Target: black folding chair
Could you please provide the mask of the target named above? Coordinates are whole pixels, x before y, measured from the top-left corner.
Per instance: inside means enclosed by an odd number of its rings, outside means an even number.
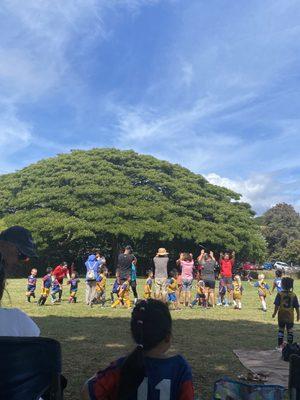
[[[61,375],[61,350],[59,342],[52,339],[35,337],[34,338],[28,337],[0,337],[0,400],[36,400],[41,397],[51,400],[62,400],[61,383],[60,377]]]
[[[291,355],[290,358],[289,380],[289,399],[292,400],[300,400],[300,356],[296,355]]]

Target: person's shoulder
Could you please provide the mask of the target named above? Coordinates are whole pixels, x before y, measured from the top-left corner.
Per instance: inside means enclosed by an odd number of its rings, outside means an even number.
[[[188,362],[182,355],[178,354],[177,355],[171,358],[170,357],[170,361],[174,362],[174,364],[176,364],[178,370],[181,371],[182,379],[185,380],[190,380],[192,377],[192,371],[190,366]]]

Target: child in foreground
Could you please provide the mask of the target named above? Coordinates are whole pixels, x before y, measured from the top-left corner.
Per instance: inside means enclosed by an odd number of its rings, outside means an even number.
[[[37,279],[37,270],[38,269],[34,268],[31,270],[31,274],[28,278],[28,281],[27,290],[26,294],[28,302],[30,302],[32,296],[35,300],[35,294]]]
[[[76,303],[77,301],[77,297],[78,285],[80,281],[76,272],[73,272],[71,275],[71,279],[67,282],[70,286],[70,292],[69,303]]]
[[[136,345],[135,349],[126,357],[121,358],[114,362],[106,369],[99,372],[93,377],[88,380],[83,389],[82,400],[100,400],[104,399],[117,400],[159,399],[194,400],[194,395],[191,368],[181,355],[170,356],[166,354],[172,343],[172,319],[167,305],[158,300],[150,299],[138,302],[132,313],[131,322],[131,332]]]
[[[48,267],[46,271],[47,273],[42,279],[42,291],[41,296],[38,301],[38,305],[40,306],[44,305],[50,293],[50,289],[52,284],[52,268],[50,267]]]
[[[52,277],[51,293],[51,303],[53,304],[60,300],[56,298],[56,295],[60,296],[59,295],[61,291],[61,286],[56,276],[54,274]]]
[[[267,294],[271,294],[269,285],[265,282],[265,278],[264,274],[259,274],[258,276],[258,280],[253,286],[257,288],[258,288],[258,293],[259,297],[262,307],[262,311],[266,312],[267,310],[267,305],[266,300]]]
[[[152,297],[152,292],[153,278],[153,274],[152,270],[148,270],[150,271],[147,271],[147,277],[146,282],[144,288],[144,299],[148,299]]]
[[[115,276],[116,278],[114,283],[110,294],[111,296],[111,303],[113,304],[115,302],[114,295],[116,294],[118,298],[118,296],[121,284],[120,279],[120,273],[118,269],[116,270],[116,274]]]
[[[221,278],[219,282],[219,286],[218,291],[219,292],[217,305],[219,306],[223,306],[225,303],[225,298],[227,290],[227,288],[225,282],[223,278]]]
[[[287,342],[292,345],[293,341],[294,314],[294,311],[296,311],[297,321],[299,321],[299,304],[298,299],[296,295],[293,291],[293,284],[294,282],[292,278],[286,277],[282,279],[282,291],[278,293],[275,299],[274,303],[275,307],[274,312],[272,317],[274,318],[278,312],[278,349],[282,350],[284,339],[284,332],[286,328],[287,334]]]

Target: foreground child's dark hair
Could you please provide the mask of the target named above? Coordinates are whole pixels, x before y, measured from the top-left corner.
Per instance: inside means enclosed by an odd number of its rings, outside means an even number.
[[[167,305],[159,300],[150,299],[141,301],[136,305],[132,313],[131,322],[131,332],[134,340],[137,345],[133,352],[126,358],[122,366],[121,371],[120,382],[118,392],[118,400],[127,400],[134,394],[144,377],[144,352],[151,350],[170,335],[172,330],[172,321],[169,309]]]
[[[282,280],[282,290],[287,291],[289,291],[293,289],[294,281],[292,278],[288,277],[284,277]]]

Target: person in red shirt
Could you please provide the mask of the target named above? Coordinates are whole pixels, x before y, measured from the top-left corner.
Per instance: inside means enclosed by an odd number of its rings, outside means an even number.
[[[220,267],[220,273],[225,285],[226,285],[227,289],[227,297],[225,301],[225,306],[228,306],[231,302],[232,304],[233,296],[233,282],[232,278],[233,274],[233,268],[235,261],[235,252],[232,252],[231,256],[230,258],[230,254],[226,252],[227,253],[220,253],[220,257],[219,261]]]
[[[65,262],[64,262],[59,265],[55,267],[52,273],[52,275],[56,277],[57,280],[61,287],[61,289],[59,292],[59,296],[58,300],[60,303],[62,296],[62,291],[63,279],[66,278],[69,280],[70,280],[70,276],[67,263]]]

